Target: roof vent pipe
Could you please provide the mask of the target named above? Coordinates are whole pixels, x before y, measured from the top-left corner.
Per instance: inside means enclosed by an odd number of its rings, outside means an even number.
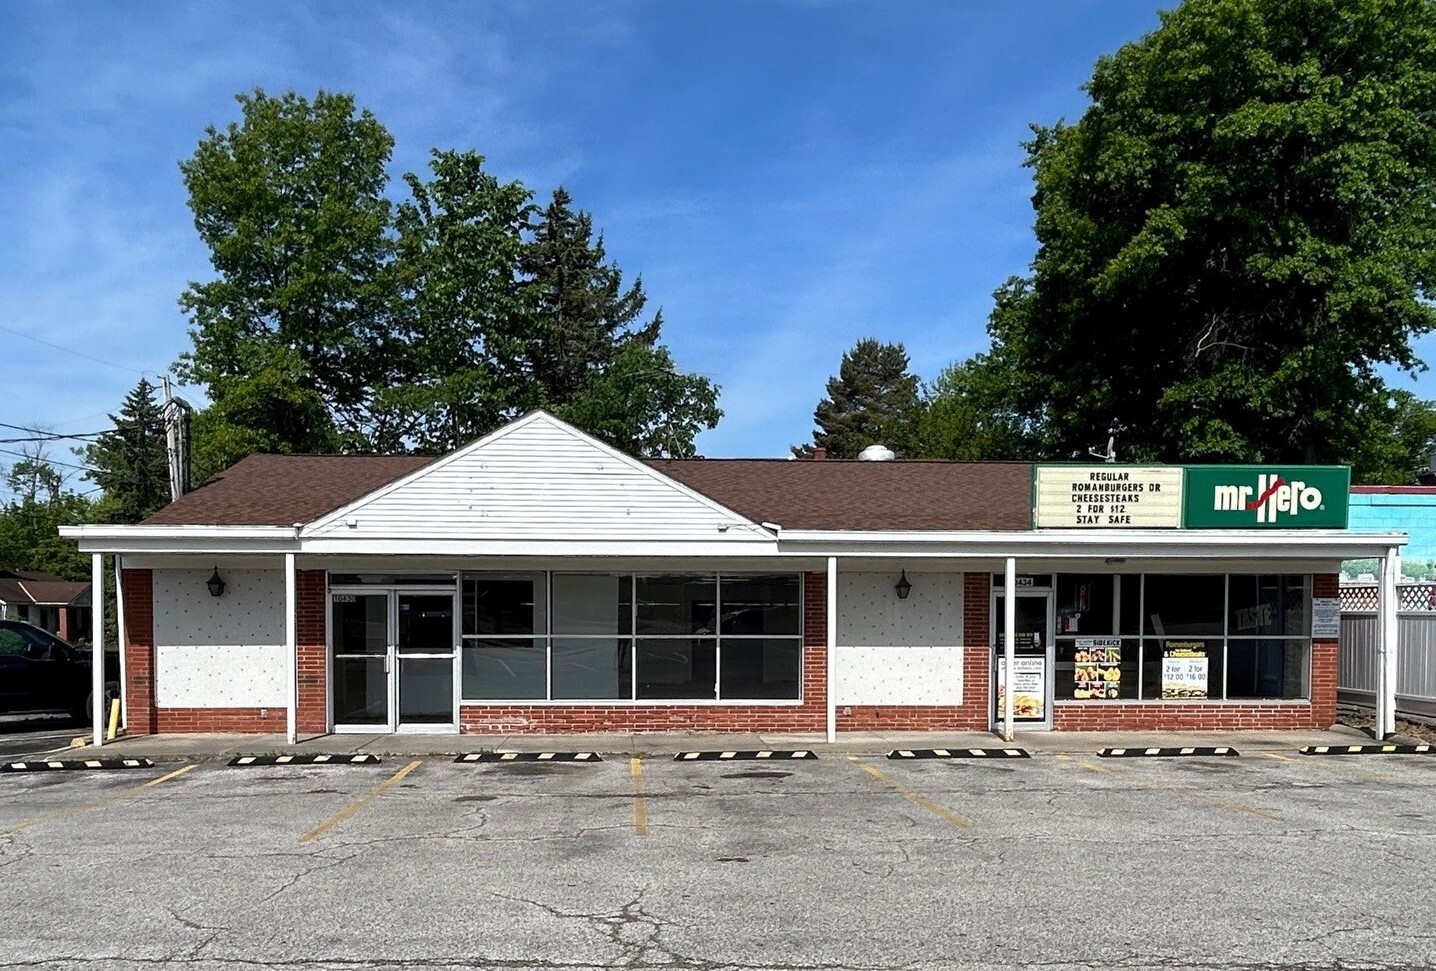
[[[874,462],[887,462],[894,461],[896,457],[894,451],[881,444],[875,444],[864,448],[857,458],[861,461]]]

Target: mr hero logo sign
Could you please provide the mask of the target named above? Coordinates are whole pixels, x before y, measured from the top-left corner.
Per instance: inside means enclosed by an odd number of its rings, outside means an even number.
[[[1255,485],[1218,485],[1213,488],[1213,511],[1255,511],[1257,524],[1275,524],[1282,515],[1296,517],[1304,510],[1309,512],[1321,509],[1323,505],[1323,492],[1318,488],[1299,480],[1285,481],[1281,475],[1261,473],[1257,476]]]
[[[1191,466],[1186,469],[1184,524],[1187,528],[1346,528],[1348,515],[1349,469],[1342,467],[1310,466],[1303,467]]]

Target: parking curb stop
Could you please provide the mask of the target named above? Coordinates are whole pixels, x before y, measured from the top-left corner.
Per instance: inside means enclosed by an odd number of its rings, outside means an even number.
[[[927,759],[1018,759],[1032,758],[1030,753],[1022,748],[972,748],[970,749],[928,749],[894,750],[887,753],[886,758],[892,760]]]
[[[236,756],[228,761],[227,765],[231,767],[241,767],[291,765],[371,764],[381,764],[381,756],[370,754],[348,755],[307,754],[303,755],[244,755]]]
[[[1224,746],[1189,746],[1184,747],[1115,748],[1104,748],[1097,753],[1099,758],[1155,757],[1236,757],[1240,754],[1235,748]]]
[[[1390,754],[1412,754],[1425,755],[1436,754],[1436,746],[1425,744],[1359,744],[1344,746],[1304,746],[1298,751],[1303,755],[1367,755]]]
[[[812,750],[745,750],[743,751],[696,751],[680,752],[675,755],[674,761],[736,761],[759,760],[815,760],[819,757]]]
[[[154,767],[155,763],[149,759],[88,759],[86,760],[35,760],[8,762],[0,764],[0,772],[15,773],[46,771],[113,770]]]
[[[524,762],[600,762],[604,761],[599,754],[591,752],[485,752],[459,755],[453,761],[457,763],[501,763]]]

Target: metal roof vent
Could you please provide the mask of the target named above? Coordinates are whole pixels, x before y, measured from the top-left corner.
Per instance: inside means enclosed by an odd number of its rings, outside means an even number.
[[[875,444],[864,448],[858,457],[859,461],[876,462],[885,462],[894,461],[896,456],[894,451],[881,444]]]

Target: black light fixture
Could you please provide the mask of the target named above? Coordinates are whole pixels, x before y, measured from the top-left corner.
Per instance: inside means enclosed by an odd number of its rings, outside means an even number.
[[[895,586],[898,598],[901,600],[907,599],[912,589],[912,585],[906,578],[904,569],[901,574],[900,579]]]
[[[225,583],[219,574],[216,566],[212,575],[206,582],[206,586],[211,596],[217,598],[222,596],[225,588]]]

